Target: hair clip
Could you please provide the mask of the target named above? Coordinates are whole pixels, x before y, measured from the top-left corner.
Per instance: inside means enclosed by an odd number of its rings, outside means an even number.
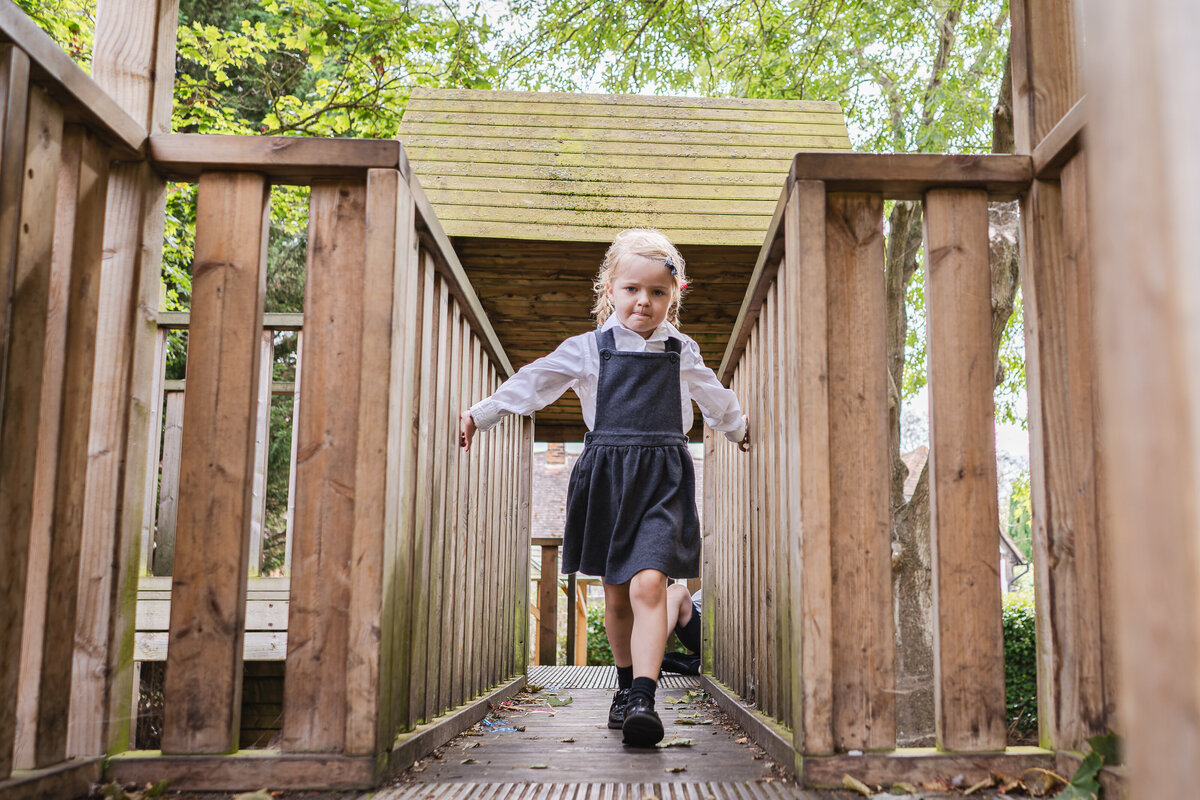
[[[669,271],[673,276],[677,274],[677,270],[672,258],[669,256],[664,259],[664,264]]]

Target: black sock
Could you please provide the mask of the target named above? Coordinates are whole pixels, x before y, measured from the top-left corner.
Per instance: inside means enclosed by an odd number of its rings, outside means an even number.
[[[617,672],[618,686],[619,689],[631,689],[633,682],[633,667],[630,665],[625,667],[617,666],[616,668]]]
[[[636,695],[640,695],[651,703],[654,702],[657,684],[656,679],[645,677],[638,677],[633,679],[631,690],[631,698]]]
[[[701,645],[701,628],[700,615],[694,612],[685,625],[677,625],[675,629],[676,635],[683,646],[693,653],[699,653]]]

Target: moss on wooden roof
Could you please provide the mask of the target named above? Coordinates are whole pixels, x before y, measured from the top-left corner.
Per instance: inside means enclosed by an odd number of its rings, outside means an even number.
[[[662,229],[679,244],[761,244],[793,155],[798,150],[850,150],[850,143],[839,105],[832,102],[430,89],[414,89],[398,132],[411,162],[448,235],[555,241],[608,241],[620,228],[651,225]]]

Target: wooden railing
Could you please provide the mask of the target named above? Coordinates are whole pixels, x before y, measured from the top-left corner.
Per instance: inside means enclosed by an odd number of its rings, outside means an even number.
[[[170,778],[175,788],[370,786],[432,747],[429,721],[483,714],[485,695],[515,690],[525,669],[532,422],[508,419],[466,459],[457,446],[457,413],[513,372],[398,142],[147,135],[11,4],[0,4],[0,256],[2,386],[0,425],[0,797],[84,793],[110,754],[106,778],[137,782]],[[286,612],[286,654],[280,750],[238,757],[238,734],[255,500],[256,435],[270,376],[263,317],[270,186],[275,183],[311,183],[304,342],[295,420],[295,508],[289,531],[290,575],[268,591],[275,623]],[[162,754],[129,753],[137,582],[150,565],[138,551],[158,538],[153,510],[163,498],[156,451],[162,415],[181,387],[162,384],[157,257],[122,263],[122,248],[145,253],[158,246],[152,223],[139,228],[165,178],[199,182],[191,314],[161,322],[189,328],[186,389],[178,432],[175,509],[172,559],[144,599],[155,652],[167,658]],[[115,224],[136,221],[128,241],[110,242]]]
[[[972,753],[961,765],[980,773],[980,754],[1006,754],[1006,719],[1000,589],[996,576],[999,539],[993,414],[988,202],[1024,193],[1035,175],[1029,156],[901,156],[799,154],[793,165],[719,374],[740,396],[754,422],[755,444],[747,456],[711,432],[706,439],[705,580],[705,668],[717,681],[713,688],[752,703],[776,735],[777,757],[795,762],[809,784],[839,784],[844,771],[876,784],[894,780],[914,763],[910,756],[859,760],[839,754],[896,749],[896,724],[883,217],[885,198],[923,199],[924,204],[928,372],[931,446],[930,469],[936,743],[939,753]],[[1083,583],[1101,586],[1096,555],[1095,497],[1082,498],[1073,518],[1076,551],[1055,546],[1064,534],[1062,512],[1044,505],[1044,493],[1035,504],[1039,615],[1053,634],[1038,634],[1044,747],[1072,751],[1112,721],[1104,703],[1101,603],[1081,604]],[[1067,393],[1079,404],[1078,385],[1047,381],[1048,373],[1089,375],[1089,331],[1045,260],[1024,285],[1030,349],[1031,405],[1035,491],[1098,473],[1091,437],[1068,437],[1072,423],[1090,431],[1094,417],[1068,412]],[[1064,200],[1076,136],[1062,135],[1062,154],[1045,156],[1045,179],[1063,161]],[[1076,217],[1065,216],[1060,240],[1082,245]],[[1049,753],[1007,751],[1006,757],[1024,764],[1049,761]],[[943,755],[925,771],[946,769]]]

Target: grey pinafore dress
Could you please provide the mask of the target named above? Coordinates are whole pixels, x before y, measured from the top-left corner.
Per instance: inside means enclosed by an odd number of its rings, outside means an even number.
[[[678,339],[667,338],[664,353],[617,351],[612,329],[596,332],[600,359],[595,426],[585,437],[585,449],[574,466],[569,483],[563,549],[563,573],[580,572],[603,576],[605,584],[625,584],[640,570],[651,568],[677,579],[699,575],[701,541],[695,501],[694,467],[682,429]]]

